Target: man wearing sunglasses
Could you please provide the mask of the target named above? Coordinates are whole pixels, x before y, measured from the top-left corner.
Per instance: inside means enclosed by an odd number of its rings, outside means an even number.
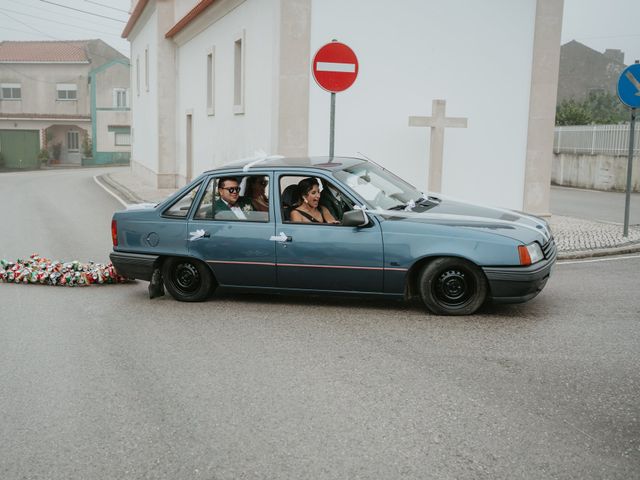
[[[247,220],[246,213],[253,210],[251,200],[240,196],[240,189],[238,179],[234,177],[224,177],[219,179],[218,184],[218,193],[220,198],[215,201],[215,219],[234,219]]]

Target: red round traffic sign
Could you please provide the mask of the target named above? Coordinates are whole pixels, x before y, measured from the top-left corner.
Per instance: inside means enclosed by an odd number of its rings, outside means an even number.
[[[325,45],[318,50],[313,59],[312,69],[314,78],[320,87],[330,92],[334,93],[343,91],[350,87],[354,82],[358,73],[358,61],[356,56],[352,49],[345,44],[338,42],[332,42]]]

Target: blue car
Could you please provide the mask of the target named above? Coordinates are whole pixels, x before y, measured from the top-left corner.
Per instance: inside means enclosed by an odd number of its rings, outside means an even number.
[[[109,255],[119,275],[149,281],[150,297],[162,295],[165,288],[178,301],[204,301],[216,290],[259,292],[328,294],[405,298],[419,296],[429,311],[443,315],[469,315],[488,301],[511,303],[524,302],[534,297],[544,288],[556,259],[556,247],[548,224],[542,219],[514,211],[472,205],[437,195],[425,194],[372,161],[345,157],[292,158],[269,157],[237,162],[204,173],[158,205],[137,206],[114,214],[112,222],[113,252]]]

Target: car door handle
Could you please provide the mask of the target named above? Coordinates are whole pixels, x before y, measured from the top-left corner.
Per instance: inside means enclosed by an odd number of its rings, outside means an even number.
[[[272,241],[276,241],[281,243],[288,242],[292,242],[292,236],[287,236],[284,232],[280,232],[280,234],[276,236],[271,236],[270,239]]]

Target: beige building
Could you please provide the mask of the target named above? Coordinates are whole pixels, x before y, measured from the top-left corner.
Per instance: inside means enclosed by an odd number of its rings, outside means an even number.
[[[128,162],[130,154],[129,67],[128,59],[101,40],[80,41],[0,41],[0,152],[4,166],[10,168],[37,168],[43,157],[41,150],[48,150],[50,163],[76,164]]]

